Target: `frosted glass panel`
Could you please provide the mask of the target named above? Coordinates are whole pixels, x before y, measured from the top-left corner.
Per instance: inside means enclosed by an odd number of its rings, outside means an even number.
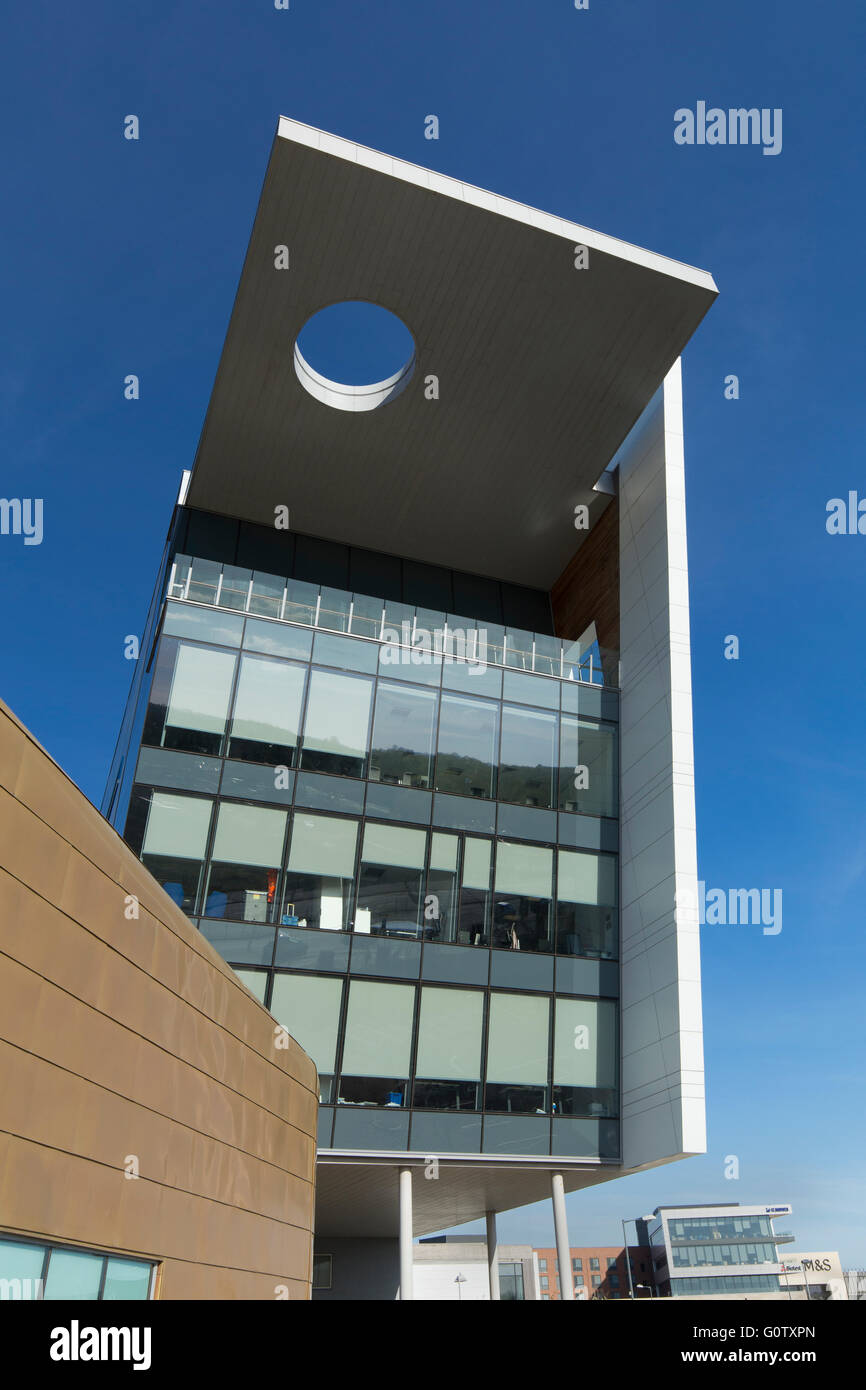
[[[372,682],[366,679],[313,669],[311,673],[310,692],[304,732],[304,746],[306,750],[364,758],[367,749],[372,691]]]
[[[342,981],[305,975],[285,975],[277,974],[274,978],[273,992],[270,1012],[309,1055],[321,1073],[329,1075],[334,1071],[341,999]]]
[[[224,731],[235,664],[235,655],[182,644],[178,652],[166,717],[166,725],[220,734]]]
[[[198,798],[174,795],[153,791],[142,848],[142,854],[164,855],[173,857],[199,859],[204,857],[213,801]]]
[[[423,868],[426,845],[426,832],[410,829],[366,823],[362,858],[365,862],[412,868]]]
[[[480,1080],[483,997],[483,991],[453,990],[426,987],[422,989],[416,1076],[424,1078],[450,1080]]]
[[[97,1300],[102,1275],[103,1256],[83,1252],[53,1248],[51,1252],[44,1292],[44,1300]]]
[[[147,1299],[152,1275],[152,1266],[144,1262],[113,1257],[108,1259],[102,1297],[107,1301],[117,1300],[130,1301]]]
[[[215,861],[272,867],[279,865],[282,860],[286,813],[282,811],[225,803],[220,806],[212,859]]]
[[[457,867],[458,837],[451,835],[434,832],[432,836],[430,859],[430,868],[435,869],[456,872]]]
[[[268,744],[296,744],[299,731],[305,672],[303,668],[283,663],[245,656],[242,660],[231,731],[233,737],[249,739]]]
[[[614,856],[604,856],[576,851],[560,850],[558,856],[558,878],[557,893],[559,901],[601,905],[616,905],[617,861]]]
[[[350,990],[342,1071],[344,1075],[383,1077],[408,1077],[415,988],[411,986],[357,981],[352,980]]]
[[[492,841],[466,837],[464,844],[463,887],[486,890],[490,889],[490,876]]]
[[[324,816],[312,816],[296,812],[293,822],[289,866],[291,872],[315,874],[337,879],[354,877],[357,836],[357,822]]]
[[[573,1000],[559,998],[556,1002],[556,1016],[554,1062],[554,1081],[555,1085],[613,1089],[617,1083],[617,1005],[611,1001]]]
[[[546,1085],[548,1073],[549,1000],[545,998],[493,993],[490,998],[490,1017],[488,1045],[487,1080],[491,1082],[519,1084]]]
[[[516,843],[500,842],[497,847],[495,887],[497,892],[544,899],[552,897],[552,868],[553,858],[551,850]]]

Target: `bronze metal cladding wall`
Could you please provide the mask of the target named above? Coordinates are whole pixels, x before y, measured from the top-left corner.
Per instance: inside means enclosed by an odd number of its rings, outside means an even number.
[[[0,701],[0,1229],[160,1261],[158,1296],[170,1299],[307,1299],[310,1292],[318,1086],[315,1065],[294,1041],[276,1046],[275,1023],[69,779]]]

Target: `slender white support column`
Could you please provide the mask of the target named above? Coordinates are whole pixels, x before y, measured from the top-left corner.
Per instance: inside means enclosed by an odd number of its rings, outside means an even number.
[[[559,1267],[560,1299],[568,1301],[575,1300],[568,1232],[563,1178],[561,1174],[555,1172],[551,1177],[552,1198],[556,1247]]]
[[[495,1301],[500,1300],[500,1292],[498,1262],[498,1248],[496,1222],[496,1213],[489,1210],[486,1214],[486,1232],[488,1259],[490,1300]]]
[[[400,1301],[413,1300],[413,1229],[412,1206],[412,1168],[402,1168],[399,1174],[399,1240],[400,1262]]]

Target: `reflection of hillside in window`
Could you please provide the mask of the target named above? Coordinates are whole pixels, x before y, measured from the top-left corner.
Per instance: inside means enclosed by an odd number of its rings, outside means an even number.
[[[433,746],[437,699],[434,692],[380,680],[376,701],[370,767],[370,779],[397,785],[429,787],[432,776]]]
[[[495,795],[498,731],[498,707],[494,702],[442,693],[436,772],[436,789],[441,792],[492,799]]]

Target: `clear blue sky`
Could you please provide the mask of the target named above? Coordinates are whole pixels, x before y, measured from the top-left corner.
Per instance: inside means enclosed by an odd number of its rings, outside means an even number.
[[[783,932],[767,937],[756,927],[705,927],[703,958],[710,1153],[569,1199],[572,1242],[615,1241],[619,1219],[670,1201],[792,1202],[798,1249],[840,1249],[845,1264],[865,1266],[863,1024],[866,756],[863,619],[866,536],[827,536],[826,500],[866,486],[864,463],[863,5],[743,0],[712,7],[689,0],[594,0],[580,13],[569,0],[442,0],[429,6],[398,0],[296,0],[282,13],[268,0],[70,5],[52,1],[7,9],[0,65],[3,152],[2,363],[3,496],[44,498],[44,544],[0,536],[4,609],[0,693],[91,798],[99,800],[130,676],[122,639],[140,629],[181,470],[192,461],[279,113],[287,115],[713,271],[722,295],[688,349],[684,364],[700,874],[710,886],[782,888]],[[783,152],[770,158],[756,148],[675,145],[674,110],[696,104],[783,109]],[[550,1212],[546,1205],[501,1219],[503,1237],[552,1243]],[[123,376],[141,376],[141,400],[123,401]],[[124,115],[141,118],[139,143],[121,138]],[[723,659],[725,635],[740,637],[740,661]],[[740,400],[723,399],[726,374],[740,376]],[[740,1158],[740,1181],[723,1179],[726,1154]],[[424,140],[424,118],[439,116],[439,142]]]

